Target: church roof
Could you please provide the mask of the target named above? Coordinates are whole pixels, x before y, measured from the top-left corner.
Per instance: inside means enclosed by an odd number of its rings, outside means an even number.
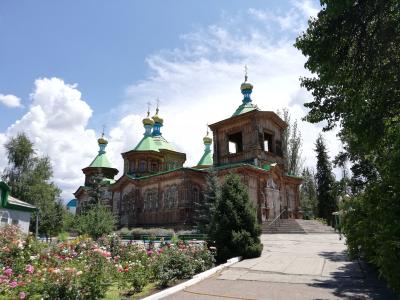
[[[259,110],[259,108],[254,104],[250,102],[246,103],[242,103],[236,110],[232,116],[236,116],[245,113],[255,110]]]
[[[161,148],[162,149],[170,150],[172,151],[176,151],[174,147],[163,137],[163,136],[160,135],[156,136],[144,136],[142,139],[134,149],[136,151],[154,151],[159,152]]]
[[[197,165],[198,166],[212,166],[213,164],[213,157],[212,152],[210,149],[209,151],[205,151],[202,156]]]
[[[96,168],[113,168],[107,157],[105,153],[99,153],[92,162],[89,166],[89,167]]]

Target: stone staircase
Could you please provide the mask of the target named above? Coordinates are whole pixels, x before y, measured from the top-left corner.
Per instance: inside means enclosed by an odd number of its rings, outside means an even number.
[[[263,223],[262,228],[262,234],[303,234],[324,233],[334,233],[334,229],[332,227],[325,225],[318,221],[314,220],[290,219],[280,219],[278,223],[270,226],[270,222]]]

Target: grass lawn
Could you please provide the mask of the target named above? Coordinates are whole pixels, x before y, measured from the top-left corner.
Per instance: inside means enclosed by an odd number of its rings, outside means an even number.
[[[112,285],[108,292],[107,293],[105,298],[102,299],[107,300],[123,299],[123,300],[127,299],[132,300],[141,299],[145,297],[160,291],[156,286],[155,283],[149,283],[149,284],[145,286],[142,292],[132,295],[124,295],[125,293],[118,290],[118,285],[116,284]],[[122,295],[119,294],[122,293]]]

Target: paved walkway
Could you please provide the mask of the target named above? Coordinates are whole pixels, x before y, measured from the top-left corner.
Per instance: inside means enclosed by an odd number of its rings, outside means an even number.
[[[242,261],[203,281],[164,299],[192,299],[205,300],[238,299],[361,299],[395,299],[387,290],[382,282],[377,280],[374,272],[367,269],[366,265],[353,261],[349,261],[346,255],[344,242],[339,240],[337,234],[271,234],[262,236],[264,250],[261,257]]]

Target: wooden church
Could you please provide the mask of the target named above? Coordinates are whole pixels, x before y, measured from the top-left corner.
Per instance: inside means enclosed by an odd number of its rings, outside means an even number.
[[[284,129],[288,126],[274,111],[262,111],[252,102],[251,95],[253,87],[247,80],[247,75],[240,88],[244,99],[232,116],[208,126],[212,132],[212,138],[207,135],[203,139],[205,148],[204,153],[196,166],[185,168],[186,154],[177,151],[164,137],[161,132],[164,121],[159,115],[158,106],[155,115],[151,118],[149,112],[143,122],[145,131],[142,139],[133,149],[121,154],[124,161],[124,168],[122,176],[115,180],[118,170],[112,167],[107,158],[105,150],[107,142],[102,136],[98,141],[100,149],[99,153],[90,165],[82,170],[86,177],[84,186],[79,187],[74,194],[78,201],[77,212],[83,209],[90,199],[94,181],[101,181],[102,198],[118,218],[120,226],[159,226],[182,228],[193,226],[194,202],[202,201],[206,185],[206,177],[211,167],[216,173],[221,183],[227,173],[238,173],[248,188],[250,198],[257,210],[259,222],[265,222],[281,214],[281,218],[301,218],[299,203],[299,187],[302,181],[299,177],[287,175],[282,141]]]

